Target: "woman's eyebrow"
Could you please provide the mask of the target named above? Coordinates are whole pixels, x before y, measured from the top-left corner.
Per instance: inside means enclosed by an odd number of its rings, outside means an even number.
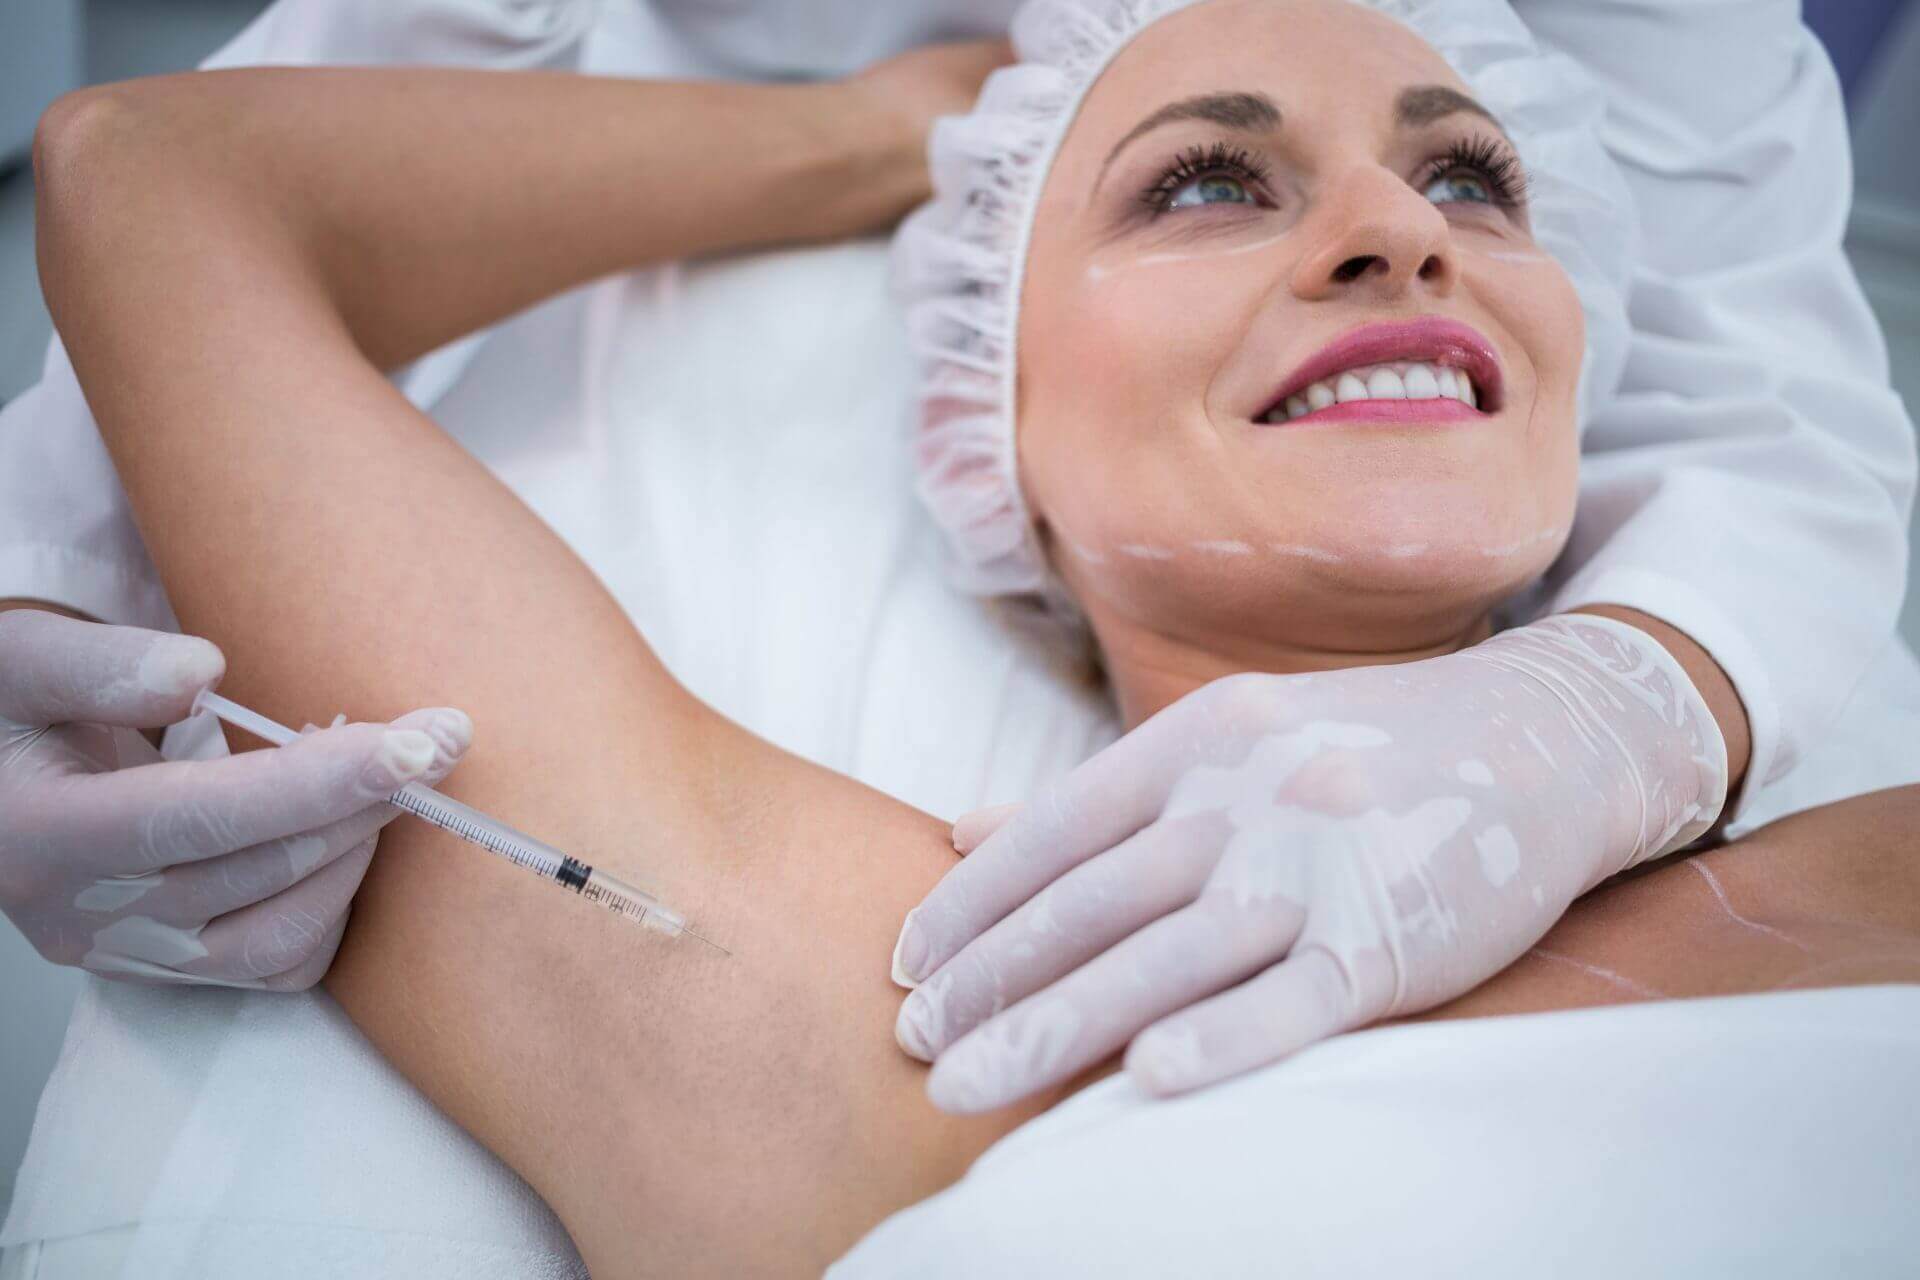
[[[1247,132],[1275,130],[1281,125],[1281,113],[1272,100],[1263,93],[1244,91],[1226,91],[1197,95],[1166,104],[1146,116],[1115,144],[1104,161],[1094,186],[1096,191],[1113,161],[1123,149],[1146,133],[1170,123],[1189,120],[1207,121],[1229,129]]]
[[[1225,91],[1192,96],[1166,104],[1146,116],[1115,144],[1104,161],[1092,189],[1096,191],[1118,153],[1141,136],[1167,124],[1197,119],[1242,132],[1271,131],[1279,129],[1283,116],[1270,97],[1257,91]],[[1479,115],[1505,132],[1491,112],[1468,95],[1443,85],[1407,87],[1396,100],[1395,121],[1400,128],[1417,127],[1462,111]]]

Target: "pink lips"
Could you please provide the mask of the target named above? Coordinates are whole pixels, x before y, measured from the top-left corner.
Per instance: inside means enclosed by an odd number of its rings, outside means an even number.
[[[1497,411],[1505,404],[1501,367],[1491,343],[1474,328],[1452,321],[1429,317],[1417,321],[1366,325],[1335,340],[1296,369],[1255,417],[1256,422],[1313,384],[1360,366],[1415,360],[1463,370],[1472,378],[1479,408],[1448,400],[1401,401],[1371,400],[1337,404],[1280,425],[1294,425],[1309,421],[1366,420],[1375,421],[1421,421],[1481,419]]]

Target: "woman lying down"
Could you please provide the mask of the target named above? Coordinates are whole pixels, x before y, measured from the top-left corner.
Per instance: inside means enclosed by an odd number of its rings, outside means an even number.
[[[557,1212],[595,1276],[815,1273],[884,1216],[952,1184],[989,1143],[1114,1066],[1125,1034],[1033,1020],[998,1053],[944,1055],[931,1107],[922,1062],[984,1021],[954,921],[1020,905],[959,901],[895,946],[903,917],[955,863],[948,825],[774,748],[708,710],[675,683],[591,573],[506,489],[397,394],[380,372],[574,284],[646,261],[878,230],[925,196],[924,132],[940,86],[970,95],[994,50],[926,49],[841,85],[763,87],[422,71],[243,71],[114,86],[66,101],[42,129],[41,254],[48,298],[184,629],[216,639],[231,661],[223,693],[297,725],[317,690],[371,717],[457,702],[484,738],[444,789],[615,873],[637,872],[733,954],[658,940],[413,823],[388,828],[326,986],[399,1071],[522,1175]],[[1531,229],[1524,157],[1437,52],[1408,28],[1346,0],[1213,0],[1152,23],[1100,72],[1058,146],[1004,299],[1019,302],[1018,481],[1064,609],[1083,612],[1130,727],[1202,687],[1193,770],[1172,786],[1151,831],[1060,927],[1087,931],[1089,959],[1136,929],[1132,977],[1194,1000],[1255,977],[1296,1044],[1388,1015],[1460,1018],[1667,997],[1920,980],[1920,789],[1880,793],[1792,817],[1729,846],[1586,891],[1699,837],[1723,805],[1729,750],[1695,682],[1646,632],[1600,614],[1551,620],[1494,637],[1493,611],[1553,561],[1574,514],[1582,300]],[[1404,813],[1372,802],[1383,771],[1415,768],[1368,715],[1437,682],[1464,682],[1475,715],[1520,718],[1528,751],[1459,759]],[[945,367],[924,407],[932,456],[991,402],[991,338],[975,329],[930,337]],[[1247,943],[1226,969],[1206,970],[1149,926],[1184,912]],[[1221,1033],[1199,1005],[1183,1033],[1136,1041],[1140,1077],[1178,1090],[1192,1039]],[[1593,778],[1590,804],[1541,822],[1510,801],[1551,770]],[[1224,808],[1210,793],[1255,756],[1285,759],[1271,804]],[[1362,699],[1317,710],[1313,671],[1370,667]],[[1022,1097],[999,1065],[1037,1052],[1052,1084]],[[1003,972],[991,996],[1012,1004],[1062,975]],[[1122,815],[1135,800],[1092,777],[1079,798]],[[904,1013],[889,963],[929,982]],[[1235,672],[1297,673],[1284,700]],[[926,280],[964,266],[964,227]],[[1019,156],[976,158],[1012,182]]]

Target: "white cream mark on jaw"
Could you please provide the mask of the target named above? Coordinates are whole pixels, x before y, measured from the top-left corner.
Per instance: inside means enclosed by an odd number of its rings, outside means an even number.
[[[1720,881],[1710,870],[1695,859],[1690,859],[1685,863],[1703,877],[1711,889],[1719,904],[1728,917],[1742,926],[1779,939],[1806,953],[1811,953],[1812,948],[1798,939],[1778,929],[1746,917],[1734,908]]]
[[[1341,563],[1345,557],[1322,548],[1298,544],[1271,543],[1271,548],[1276,554],[1300,558],[1322,563]]]
[[[1157,561],[1166,561],[1174,558],[1175,553],[1171,549],[1143,544],[1130,543],[1119,546],[1120,553],[1133,558]]]
[[[1547,960],[1569,966],[1642,998],[1653,999],[1665,998],[1665,993],[1629,979],[1614,971],[1569,957],[1542,947],[1534,947],[1530,953]]]
[[[1427,542],[1399,544],[1388,549],[1387,554],[1390,558],[1400,559],[1414,557],[1426,551],[1429,546]]]
[[[1242,556],[1251,554],[1253,549],[1249,544],[1241,541],[1229,539],[1225,540],[1203,540],[1191,544],[1195,550],[1213,554]]]

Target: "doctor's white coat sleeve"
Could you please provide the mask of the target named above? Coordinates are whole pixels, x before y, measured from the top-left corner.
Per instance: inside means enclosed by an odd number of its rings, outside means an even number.
[[[1885,342],[1841,248],[1852,199],[1852,163],[1840,88],[1829,58],[1790,0],[1513,0],[1539,38],[1583,62],[1609,94],[1603,141],[1622,167],[1638,206],[1641,246],[1629,292],[1631,343],[1618,393],[1599,396],[1585,435],[1580,508],[1570,546],[1548,581],[1552,611],[1606,602],[1639,609],[1684,630],[1713,655],[1735,685],[1751,719],[1752,755],[1743,801],[1787,773],[1833,722],[1869,664],[1892,639],[1903,597],[1916,466],[1913,421],[1890,386]]]
[[[62,344],[53,339],[38,383],[0,409],[0,598],[23,597],[59,604],[109,622],[173,630],[176,623]],[[577,65],[584,39],[599,13],[600,0],[279,0],[202,65],[209,68],[246,65],[426,63],[498,68],[563,68]],[[436,351],[393,375],[396,382],[417,404],[428,405],[455,380],[484,335],[475,335]]]

